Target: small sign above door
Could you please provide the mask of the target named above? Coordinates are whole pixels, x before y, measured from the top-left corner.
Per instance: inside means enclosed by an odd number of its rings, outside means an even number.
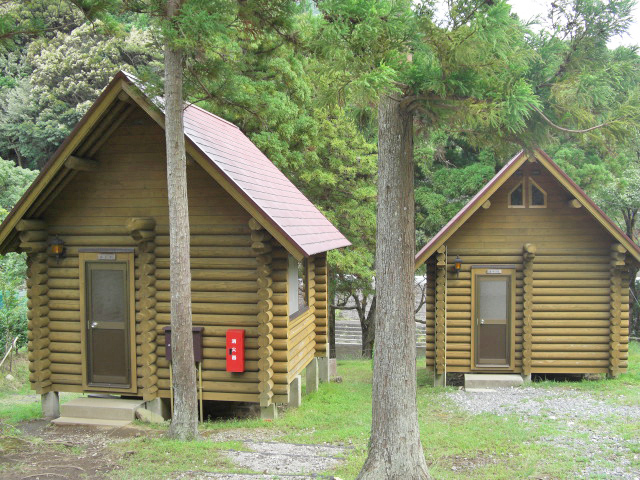
[[[502,269],[487,269],[486,273],[489,274],[502,274]]]
[[[116,254],[114,253],[98,253],[97,256],[97,260],[116,260]]]

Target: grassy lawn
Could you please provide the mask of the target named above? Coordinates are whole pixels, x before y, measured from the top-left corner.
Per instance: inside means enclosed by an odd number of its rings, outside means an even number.
[[[326,472],[347,480],[355,478],[366,457],[366,449],[371,421],[371,388],[372,366],[371,361],[351,360],[337,363],[343,382],[322,385],[319,391],[304,398],[300,409],[285,411],[276,422],[266,422],[254,419],[208,422],[201,426],[203,440],[186,444],[161,438],[165,426],[155,427],[151,434],[112,443],[109,448],[121,467],[110,474],[114,478],[149,479],[189,470],[238,472],[220,452],[224,450],[240,450],[244,448],[241,441],[214,441],[221,435],[231,432],[239,439],[263,438],[286,442],[312,444],[325,443],[342,444],[348,447],[345,461],[337,471]],[[447,393],[456,391],[454,387],[432,388],[432,378],[421,359],[418,364],[418,400],[420,427],[423,444],[432,475],[438,479],[467,478],[471,479],[574,478],[574,473],[587,460],[568,449],[558,448],[544,439],[560,436],[588,442],[590,436],[583,432],[602,426],[581,422],[582,429],[569,427],[561,420],[541,416],[534,421],[524,422],[515,415],[471,414],[459,409]],[[618,378],[575,382],[542,382],[533,384],[535,388],[553,390],[574,389],[618,405],[637,406],[640,402],[640,346],[635,344],[630,348],[630,370]],[[0,390],[0,417],[5,424],[39,416],[39,404],[21,404],[18,400],[29,393],[25,386],[13,391]],[[640,424],[637,418],[611,425],[610,431],[629,444],[636,458],[627,459],[632,468],[640,469]],[[602,462],[616,462],[613,453]]]

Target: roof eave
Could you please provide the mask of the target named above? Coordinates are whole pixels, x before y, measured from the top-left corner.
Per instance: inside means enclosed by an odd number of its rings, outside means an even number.
[[[11,246],[7,241],[17,224],[23,217],[35,199],[34,192],[44,189],[62,167],[67,157],[71,154],[83,137],[78,134],[88,124],[98,121],[104,108],[114,101],[121,88],[123,81],[129,81],[123,72],[118,72],[89,109],[61,144],[51,156],[40,172],[0,225],[0,253],[5,254],[11,250]]]
[[[415,255],[415,268],[418,268],[467,221],[495,191],[503,185],[506,181],[529,157],[524,151],[521,151],[508,162],[504,166],[468,203]]]

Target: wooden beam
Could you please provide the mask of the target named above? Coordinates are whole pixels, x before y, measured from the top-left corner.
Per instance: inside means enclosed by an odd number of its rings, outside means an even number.
[[[14,215],[10,218],[2,231],[0,231],[0,245],[4,244],[7,237],[12,231],[15,226],[22,218],[42,191],[63,166],[63,159],[77,148],[87,133],[95,124],[119,92],[122,81],[120,80],[112,85],[111,89],[103,93],[103,97],[100,103],[91,108],[90,112],[74,130],[73,135],[69,137],[63,147],[51,161],[51,166],[42,172],[37,183],[29,190],[24,199],[15,208]]]
[[[576,208],[577,209],[582,207],[582,205],[578,200],[574,198],[575,199],[571,199],[568,201],[568,205],[572,208]]]
[[[487,209],[489,209],[491,205],[491,201],[489,199],[482,204],[482,208],[486,210]]]
[[[123,111],[121,115],[114,120],[106,129],[93,145],[88,152],[88,155],[91,156],[95,155],[102,146],[112,135],[129,116],[132,112],[138,108],[136,104],[131,104]]]
[[[35,219],[22,219],[17,223],[16,228],[17,231],[22,232],[27,231],[46,230],[47,226],[45,222],[41,220]]]
[[[95,143],[100,141],[105,131],[113,122],[128,104],[121,102],[116,102],[113,106],[103,117],[96,126],[86,138],[79,147],[76,152],[77,156],[82,157],[92,157],[94,153],[89,153]]]
[[[92,171],[97,169],[100,163],[95,160],[87,158],[83,158],[71,155],[67,159],[64,164],[65,167],[72,170],[85,171]]]

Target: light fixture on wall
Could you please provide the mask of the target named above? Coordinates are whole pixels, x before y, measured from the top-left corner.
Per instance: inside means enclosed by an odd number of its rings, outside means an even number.
[[[458,256],[457,255],[454,261],[454,270],[456,273],[457,276],[461,270],[462,266],[462,259]]]
[[[50,241],[51,253],[56,259],[58,261],[59,261],[66,256],[64,242],[56,235],[54,239]]]

